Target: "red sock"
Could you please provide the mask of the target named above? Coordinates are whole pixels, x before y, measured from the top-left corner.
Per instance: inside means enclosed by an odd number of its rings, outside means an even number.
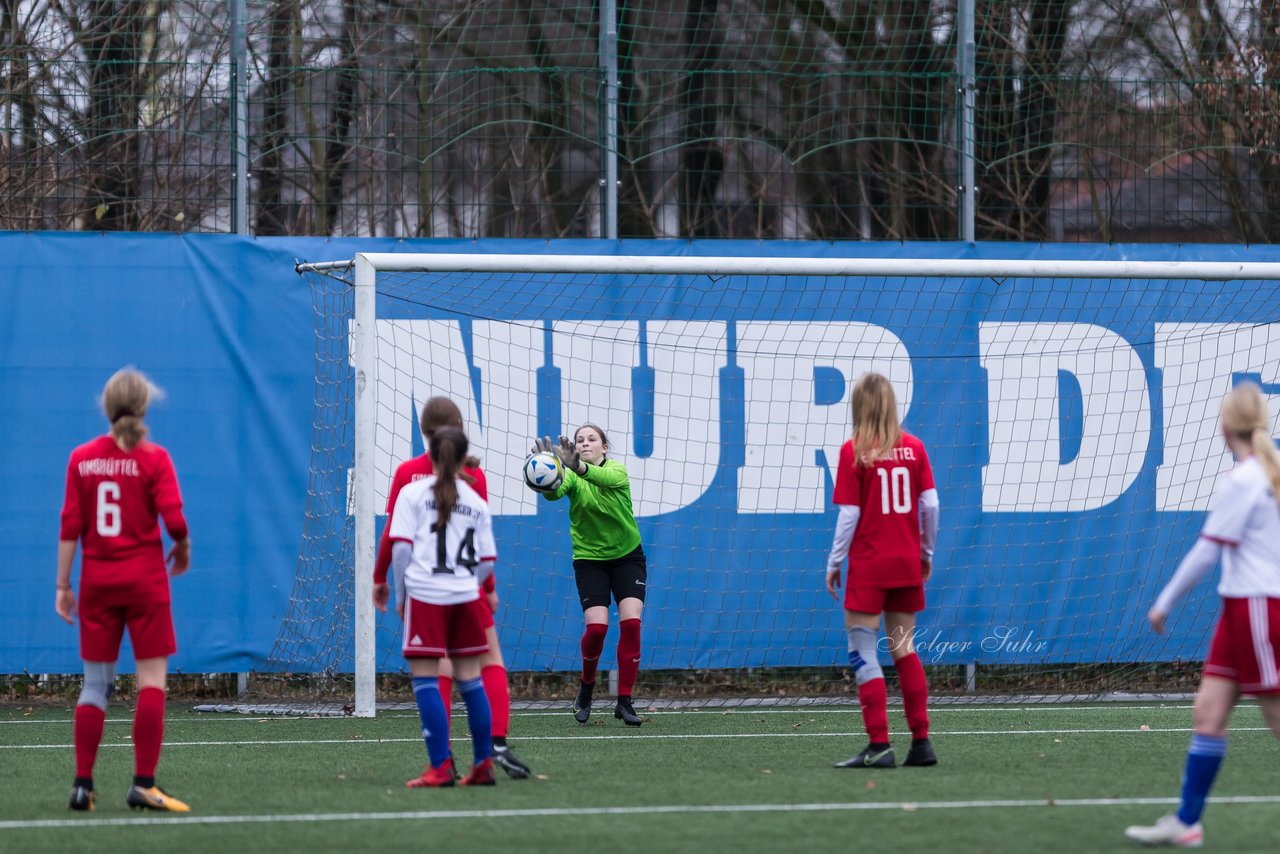
[[[165,691],[159,688],[149,687],[139,690],[132,733],[135,751],[135,775],[141,777],[154,777],[161,751],[164,729]]]
[[[91,779],[99,747],[103,733],[106,715],[105,711],[94,705],[82,704],[75,707],[73,728],[77,778]]]
[[[929,729],[929,720],[927,708],[928,692],[927,679],[922,665],[917,654],[913,653],[898,660],[896,665],[904,701],[904,711],[913,740],[928,739]]]
[[[602,652],[608,628],[607,624],[599,623],[588,623],[585,628],[580,644],[583,659],[581,679],[583,683],[591,684],[595,683],[598,662]]]
[[[882,744],[889,742],[889,735],[887,713],[887,696],[885,680],[881,678],[875,678],[858,686],[858,695],[865,728],[871,743]]]
[[[619,622],[620,635],[617,647],[617,656],[619,672],[619,681],[618,694],[622,697],[630,697],[638,674],[640,658],[641,619],[629,619]]]
[[[447,722],[451,720],[451,704],[453,692],[453,680],[451,676],[445,676],[441,675],[437,677],[440,692],[443,703]]]
[[[510,710],[510,696],[507,672],[502,665],[492,664],[483,668],[481,674],[485,692],[490,704],[492,721],[491,735],[496,738],[506,738],[508,734]]]

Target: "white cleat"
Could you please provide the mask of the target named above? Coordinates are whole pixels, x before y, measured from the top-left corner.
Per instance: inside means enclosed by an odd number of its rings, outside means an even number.
[[[1189,848],[1202,847],[1204,836],[1202,824],[1198,822],[1192,825],[1186,825],[1174,814],[1162,816],[1153,826],[1129,826],[1124,833],[1128,839],[1146,846],[1159,846]]]

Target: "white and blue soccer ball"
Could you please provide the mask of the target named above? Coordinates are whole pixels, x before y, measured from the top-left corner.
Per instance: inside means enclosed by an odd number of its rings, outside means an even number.
[[[560,486],[563,480],[564,474],[563,466],[555,454],[543,451],[535,453],[526,460],[523,471],[526,484],[532,489],[545,492],[554,490]]]

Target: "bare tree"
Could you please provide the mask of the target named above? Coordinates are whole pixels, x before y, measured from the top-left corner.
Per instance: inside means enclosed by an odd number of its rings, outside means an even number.
[[[594,0],[448,0],[410,5],[394,0],[249,0],[251,211],[259,234],[400,234],[459,237],[600,235],[605,136],[601,119],[600,4]],[[619,4],[620,231],[637,236],[947,239],[957,232],[956,0],[645,0]],[[1066,234],[1140,239],[1169,227],[1210,239],[1280,240],[1280,0],[1015,0],[979,0],[978,234],[985,239],[1045,240]],[[13,228],[225,229],[230,221],[233,176],[225,0],[0,0],[0,183],[0,225]]]

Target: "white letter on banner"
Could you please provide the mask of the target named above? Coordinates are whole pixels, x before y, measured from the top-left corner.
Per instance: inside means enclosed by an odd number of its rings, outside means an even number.
[[[1275,436],[1280,405],[1280,397],[1270,385],[1280,383],[1280,324],[1232,324],[1168,323],[1155,325],[1155,359],[1163,374],[1163,459],[1156,476],[1156,509],[1163,511],[1207,511],[1218,475],[1231,467],[1231,457],[1220,434],[1220,408],[1223,396],[1233,387],[1233,375],[1242,375],[1264,384]]]
[[[1124,338],[1105,328],[1089,324],[1059,323],[982,323],[979,334],[981,364],[987,372],[989,464],[983,469],[983,510],[989,512],[1073,512],[1099,508],[1118,498],[1141,473],[1150,437],[1150,404],[1144,368],[1137,354]],[[1082,399],[1082,436],[1077,456],[1063,463],[1060,433],[1059,371],[1071,373],[1079,383]]]
[[[638,517],[672,512],[691,504],[705,493],[715,476],[720,458],[720,405],[719,370],[727,364],[724,322],[648,321],[645,326],[646,356],[644,363],[653,371],[653,416],[652,453],[645,457],[635,456],[635,414],[649,403],[634,399],[633,369],[641,368],[639,323],[635,321],[566,321],[553,323],[553,362],[561,371],[561,407],[565,436],[585,422],[597,423],[606,433],[611,446],[609,454],[625,464],[630,477],[634,510]]]
[[[537,428],[536,371],[543,360],[543,325],[541,321],[528,322],[475,321],[473,325],[473,357],[481,378],[481,418],[474,431],[469,428],[473,455],[479,457],[486,475],[491,513],[495,515],[536,515],[539,496],[524,485],[522,470]]]
[[[871,370],[886,375],[894,386],[900,417],[904,419],[910,407],[913,380],[910,356],[900,338],[884,328],[861,322],[745,322],[737,324],[738,360],[745,374],[745,464],[739,475],[738,504],[739,513],[823,513],[827,499],[827,475],[834,481],[840,448],[851,434],[849,395],[858,377]],[[839,401],[826,406],[816,404],[816,368],[834,368],[844,377],[845,386]],[[827,467],[818,464],[816,452],[825,452]]]
[[[473,456],[479,457],[487,475],[490,507],[495,515],[535,515],[537,497],[509,473],[520,471],[536,422],[534,370],[541,357],[541,324],[476,321],[473,326],[474,360],[482,381],[481,412],[477,411],[474,388],[458,322],[442,320],[379,320],[376,325],[378,354],[375,397],[377,410],[374,452],[376,505],[380,513],[385,507],[390,479],[396,467],[412,456],[414,436],[419,430],[420,409],[427,399],[437,395],[450,397],[461,409]]]

